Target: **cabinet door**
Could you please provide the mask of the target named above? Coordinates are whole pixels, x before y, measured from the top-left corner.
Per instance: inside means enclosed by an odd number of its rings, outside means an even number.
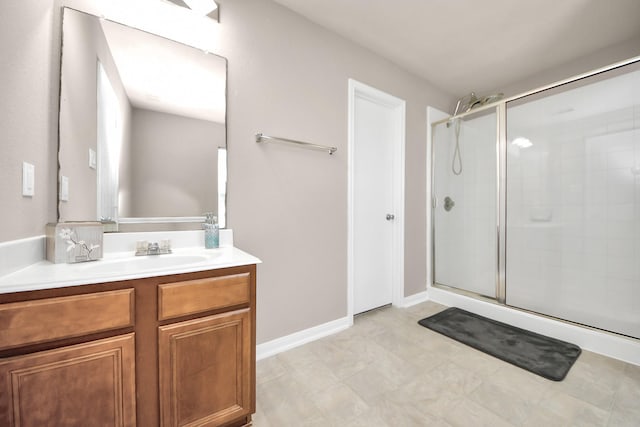
[[[109,426],[120,427],[135,426],[135,389],[134,334],[130,334],[68,347],[0,360],[0,426],[35,427],[49,426],[64,427]]]
[[[254,351],[251,347],[251,313],[249,309],[245,309],[165,326],[159,327],[159,363],[161,422],[162,427],[193,426],[218,426],[254,412],[254,406],[252,390],[255,380],[255,374],[253,369]]]

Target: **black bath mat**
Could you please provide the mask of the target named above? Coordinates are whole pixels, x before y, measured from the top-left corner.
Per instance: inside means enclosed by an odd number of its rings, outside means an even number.
[[[529,371],[551,380],[562,381],[571,367],[582,351],[579,346],[502,323],[458,308],[453,307],[418,321],[419,324],[486,353]]]

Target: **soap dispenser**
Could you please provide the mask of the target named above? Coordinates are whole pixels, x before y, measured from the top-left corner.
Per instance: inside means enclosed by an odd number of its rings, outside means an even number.
[[[205,236],[205,248],[208,249],[219,248],[219,228],[216,216],[211,212],[207,212],[205,215],[205,222],[203,225]]]

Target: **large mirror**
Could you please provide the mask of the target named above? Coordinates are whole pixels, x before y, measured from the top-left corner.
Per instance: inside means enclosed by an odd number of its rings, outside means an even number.
[[[63,23],[58,160],[59,164],[58,221],[103,221],[106,231],[147,231],[197,228],[204,212],[216,212],[222,228],[226,222],[226,59],[168,39],[65,7],[63,14]]]

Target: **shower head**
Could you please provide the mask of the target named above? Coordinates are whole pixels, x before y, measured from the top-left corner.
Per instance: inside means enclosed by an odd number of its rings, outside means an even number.
[[[475,108],[497,101],[503,98],[505,94],[501,93],[492,94],[482,97],[476,96],[475,92],[470,92],[469,94],[464,96],[457,101],[453,116],[455,116],[460,113],[468,112]]]
[[[486,96],[482,98],[481,103],[481,105],[483,105],[495,102],[500,100],[504,97],[504,93],[497,93],[495,94],[491,94]]]
[[[456,114],[466,112],[471,109],[473,105],[477,104],[481,100],[476,96],[475,92],[470,92],[469,94],[464,96],[458,100],[454,111],[453,116],[458,115]]]

